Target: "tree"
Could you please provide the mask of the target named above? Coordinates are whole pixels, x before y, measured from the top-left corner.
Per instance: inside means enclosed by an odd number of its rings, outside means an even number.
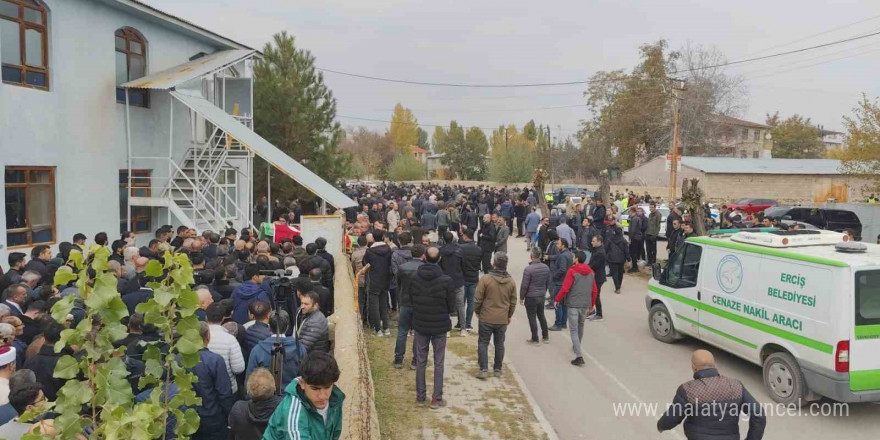
[[[420,127],[417,128],[418,134],[418,146],[426,150],[430,150],[430,146],[428,140],[428,133]]]
[[[448,134],[445,128],[439,126],[435,128],[432,138],[431,144],[433,147],[433,151],[438,154],[444,153],[446,151]]]
[[[663,39],[653,44],[642,45],[640,49],[642,61],[628,75],[622,70],[595,73],[590,79],[590,84],[586,93],[588,105],[594,117],[584,127],[602,130],[606,140],[615,151],[617,164],[624,168],[631,168],[638,159],[650,159],[666,151],[671,137],[671,123],[669,103],[669,96],[665,89],[667,73],[674,70],[674,64],[679,56],[677,52],[666,54],[667,44]]]
[[[747,89],[744,76],[727,73],[723,67],[713,67],[725,64],[727,60],[721,51],[712,46],[706,47],[688,43],[676,53],[675,70],[681,72],[674,76],[686,81],[685,90],[680,93],[680,145],[683,155],[714,155],[718,153],[716,144],[718,133],[716,120],[718,116],[736,116],[745,109],[747,102]]]
[[[465,180],[482,178],[486,170],[486,155],[488,151],[488,142],[484,133],[477,127],[472,127],[465,136],[465,130],[455,121],[451,121],[441,152],[445,154],[440,162],[460,178]]]
[[[530,142],[535,142],[538,135],[534,120],[530,120],[523,128],[523,133]]]
[[[340,150],[349,154],[353,157],[355,162],[359,162],[364,169],[365,173],[365,177],[381,175],[391,163],[395,155],[395,151],[391,144],[391,140],[388,134],[380,134],[363,127],[359,127],[356,129],[348,129],[349,133],[344,141],[340,144]],[[353,164],[352,168],[356,168]]]
[[[423,164],[416,159],[413,155],[406,151],[402,150],[397,152],[393,160],[388,168],[388,179],[395,181],[400,181],[419,180],[425,178],[425,168]]]
[[[331,91],[324,83],[323,75],[315,70],[315,57],[307,50],[296,48],[294,37],[282,32],[273,36],[273,42],[265,45],[262,58],[254,66],[255,132],[327,181],[334,182],[346,175],[351,162],[351,155],[338,150],[338,146],[344,133],[336,121],[336,100]],[[296,185],[291,179],[274,179],[273,184],[273,194],[282,194],[289,197],[298,196],[309,200],[313,197],[309,191]],[[255,193],[265,193],[267,166],[266,161],[256,160],[254,167]]]
[[[777,112],[773,115],[767,115],[766,123],[771,127],[770,131],[774,143],[772,153],[775,158],[821,158],[825,156],[826,150],[821,138],[819,129],[810,123],[810,119],[796,114],[782,121]]]
[[[414,145],[418,145],[419,139],[418,123],[411,110],[403,107],[399,102],[394,108],[391,121],[391,126],[389,130],[389,135],[392,146],[396,149],[408,149]]]
[[[492,160],[490,166],[490,175],[495,182],[512,183],[527,182],[531,180],[535,162],[536,155],[532,147],[534,142],[529,140],[525,132],[520,133],[514,124],[506,127],[502,126],[492,132]],[[531,130],[535,130],[534,125]]]
[[[52,307],[51,318],[60,324],[65,323],[74,307],[85,308],[85,317],[74,327],[63,330],[55,348],[59,353],[64,347],[76,348],[77,356],[62,355],[55,366],[54,377],[66,380],[54,402],[38,404],[20,416],[21,421],[30,421],[49,412],[55,413],[54,426],[59,432],[57,438],[65,440],[83,439],[83,432],[89,432],[92,439],[125,439],[142,440],[164,438],[166,424],[170,415],[176,418],[175,433],[178,438],[187,438],[199,428],[199,416],[192,407],[200,402],[192,388],[197,379],[187,369],[197,365],[203,342],[199,334],[199,321],[195,315],[198,299],[190,286],[194,283],[192,268],[186,255],[165,253],[164,264],[155,259],[146,267],[145,274],[155,280],[166,274],[162,281],[147,284],[154,292],[152,299],[137,306],[138,313],[144,314],[144,322],[157,327],[164,340],[151,344],[141,357],[146,366],[138,385],[144,388],[153,387],[150,400],[135,404],[124,358],[126,347],[115,348],[112,343],[121,339],[128,333],[120,320],[129,315],[117,289],[117,279],[109,268],[110,249],[94,244],[88,257],[78,250],[71,251],[68,263],[56,272],[53,284],[61,286],[75,283],[79,294],[64,297]],[[163,392],[173,384],[179,389],[174,397]]]
[[[853,175],[867,176],[873,180],[872,191],[880,191],[880,107],[876,99],[870,100],[864,93],[862,98],[853,110],[853,115],[844,117],[844,126],[847,132],[846,139],[847,147],[840,152],[840,158],[842,162],[842,168],[845,173]]]

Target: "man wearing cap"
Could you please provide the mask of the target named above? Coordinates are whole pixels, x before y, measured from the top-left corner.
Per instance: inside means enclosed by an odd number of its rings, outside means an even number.
[[[16,369],[16,349],[9,346],[0,347],[0,405],[6,405],[9,401],[9,395],[10,391],[9,380]]]

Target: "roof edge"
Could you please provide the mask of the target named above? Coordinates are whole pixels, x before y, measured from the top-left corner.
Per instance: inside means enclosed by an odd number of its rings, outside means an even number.
[[[105,2],[115,3],[154,17],[164,20],[184,29],[201,35],[222,45],[239,49],[255,50],[255,49],[200,26],[149,5],[139,0],[101,0]]]

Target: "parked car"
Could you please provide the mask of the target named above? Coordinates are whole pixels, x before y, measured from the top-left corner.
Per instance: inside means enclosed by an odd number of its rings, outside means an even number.
[[[553,206],[553,209],[555,209],[560,213],[566,214],[566,203],[560,203]],[[577,205],[583,201],[582,197],[578,196],[571,196],[571,200],[573,204]]]
[[[753,214],[764,211],[768,208],[779,205],[777,201],[772,199],[752,198],[739,199],[735,204],[726,204],[729,208],[751,214]]]
[[[862,225],[859,218],[854,212],[846,210],[804,207],[779,206],[769,208],[764,211],[764,217],[779,218],[784,221],[788,220],[806,223],[821,229],[842,232],[846,229],[852,229],[855,240],[860,241],[862,232]]]
[[[656,208],[661,214],[660,237],[665,238],[666,236],[666,223],[670,210],[666,204],[662,204],[656,207]],[[624,234],[628,234],[628,210],[621,213],[620,218],[620,223],[623,228]],[[642,208],[646,216],[650,215],[650,204],[640,204],[636,207]]]

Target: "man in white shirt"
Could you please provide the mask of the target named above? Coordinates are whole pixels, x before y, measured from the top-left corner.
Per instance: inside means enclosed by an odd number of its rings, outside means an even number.
[[[207,346],[208,350],[221,356],[225,361],[231,384],[233,394],[237,392],[237,383],[235,375],[244,372],[245,368],[245,362],[241,351],[241,347],[236,338],[227,332],[222,326],[222,322],[226,314],[226,309],[220,303],[214,303],[207,307],[207,323],[209,324],[210,340]]]
[[[6,405],[9,401],[9,392],[10,394],[9,380],[16,369],[16,349],[9,346],[0,347],[0,405]]]

